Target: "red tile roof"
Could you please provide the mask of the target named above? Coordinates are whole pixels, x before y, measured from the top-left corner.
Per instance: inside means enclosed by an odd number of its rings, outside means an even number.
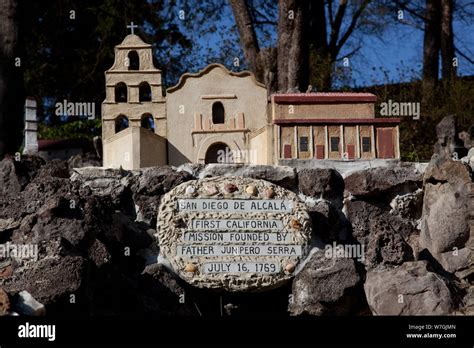
[[[375,102],[377,98],[374,94],[368,93],[344,92],[320,92],[316,93],[286,93],[282,94],[278,93],[272,95],[272,100],[277,103],[279,102],[286,103],[340,103],[363,102]]]

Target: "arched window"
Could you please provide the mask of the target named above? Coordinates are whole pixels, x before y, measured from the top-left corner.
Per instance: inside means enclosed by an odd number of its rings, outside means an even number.
[[[127,102],[127,87],[125,83],[121,82],[115,86],[115,102],[120,103]]]
[[[214,124],[221,124],[225,123],[225,113],[223,105],[221,102],[215,102],[212,106],[212,119]]]
[[[153,131],[155,130],[154,120],[151,114],[147,113],[147,114],[142,115],[141,126],[146,129]]]
[[[142,82],[139,86],[139,101],[142,102],[148,102],[152,100],[151,91],[150,85],[146,82]]]
[[[129,127],[129,122],[128,118],[124,115],[119,115],[115,120],[115,133],[117,133]]]
[[[132,50],[128,54],[128,70],[139,70],[140,66],[139,57],[137,52]]]

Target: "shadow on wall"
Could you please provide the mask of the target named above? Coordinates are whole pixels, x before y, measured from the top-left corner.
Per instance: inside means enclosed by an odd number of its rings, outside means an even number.
[[[168,139],[167,143],[168,149],[168,161],[169,165],[176,166],[178,166],[187,163],[192,163],[191,159],[188,158],[182,153],[172,144],[171,144]]]

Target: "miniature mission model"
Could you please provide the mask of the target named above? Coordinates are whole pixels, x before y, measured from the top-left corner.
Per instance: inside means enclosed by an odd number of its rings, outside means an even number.
[[[264,85],[258,82],[251,72],[232,72],[219,64],[212,64],[195,74],[185,73],[176,85],[167,89],[164,96],[160,69],[154,68],[152,46],[133,33],[133,24],[131,34],[126,36],[122,43],[115,47],[115,63],[106,73],[106,98],[102,105],[102,116],[104,167],[119,167],[131,169],[168,164],[176,166],[186,163],[209,163],[286,164],[290,161],[307,160],[351,160],[398,159],[400,155],[399,148],[399,118],[376,118],[374,108],[376,96],[369,93],[318,93],[268,94]]]
[[[106,99],[102,104],[104,166],[131,169],[168,164],[176,166],[186,163],[239,163],[268,165],[301,160],[363,160],[399,158],[398,139],[398,118],[374,118],[375,95],[364,93],[305,93],[268,95],[266,87],[249,72],[231,72],[219,64],[212,64],[195,74],[185,73],[175,86],[168,88],[164,97],[160,70],[153,66],[152,46],[143,42],[133,31],[115,49],[115,63],[106,73]],[[258,291],[279,286],[291,278],[309,252],[312,232],[311,220],[305,206],[293,192],[263,180],[235,177],[216,177],[182,183],[161,198],[157,222],[157,237],[163,262],[189,283],[202,288],[221,288],[230,291]]]

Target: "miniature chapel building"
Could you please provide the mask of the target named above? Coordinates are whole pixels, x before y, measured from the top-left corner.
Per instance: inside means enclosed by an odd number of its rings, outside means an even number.
[[[121,167],[125,169],[137,169],[143,167],[162,165],[167,164],[167,150],[166,138],[167,134],[166,119],[166,103],[162,92],[161,71],[154,67],[153,60],[152,46],[143,42],[139,36],[133,34],[126,36],[121,44],[115,47],[115,61],[112,67],[105,72],[106,88],[106,98],[102,105],[103,167]]]
[[[300,160],[361,160],[399,158],[399,118],[375,118],[374,104],[377,96],[367,93],[318,93],[274,94],[269,98],[265,86],[257,81],[251,72],[232,72],[219,64],[212,64],[195,74],[185,73],[175,86],[169,88],[163,97],[161,71],[153,66],[152,46],[145,43],[136,35],[130,34],[115,49],[115,61],[112,67],[106,71],[106,98],[102,106],[104,167],[119,167],[131,169],[168,164],[176,166],[187,163],[295,164]]]

